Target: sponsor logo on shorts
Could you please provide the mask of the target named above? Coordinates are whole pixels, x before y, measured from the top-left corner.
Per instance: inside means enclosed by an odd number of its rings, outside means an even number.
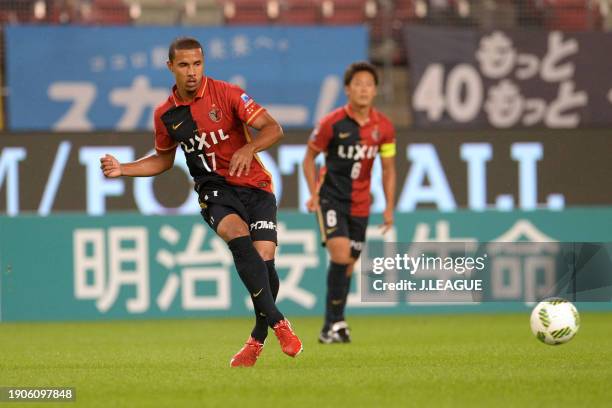
[[[350,242],[350,246],[354,249],[358,251],[362,251],[364,242],[359,242],[351,240]]]
[[[218,190],[214,190],[213,192],[212,190],[212,193],[214,197],[218,197]],[[205,194],[204,199],[206,201],[210,198],[208,194]]]
[[[256,230],[260,230],[264,229],[271,230],[276,230],[277,228],[276,224],[274,222],[268,221],[257,221],[255,222],[250,224],[250,229],[251,231]]]

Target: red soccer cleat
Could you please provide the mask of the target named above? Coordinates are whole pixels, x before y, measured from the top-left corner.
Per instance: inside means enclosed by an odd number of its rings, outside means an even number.
[[[230,362],[230,367],[249,367],[253,366],[256,362],[258,357],[263,350],[264,344],[259,342],[252,337],[250,337],[240,351],[234,355]]]
[[[303,349],[302,343],[295,333],[293,331],[289,321],[285,319],[278,322],[273,328],[274,332],[280,343],[282,351],[286,354],[292,357],[296,357]]]

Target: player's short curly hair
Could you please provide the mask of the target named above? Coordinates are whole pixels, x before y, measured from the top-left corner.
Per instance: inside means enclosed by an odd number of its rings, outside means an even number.
[[[169,48],[168,55],[170,61],[173,61],[177,50],[186,50],[197,49],[199,48],[204,55],[204,51],[202,46],[198,40],[192,37],[177,37],[171,44]]]
[[[344,74],[344,85],[348,86],[355,74],[362,71],[366,71],[371,73],[374,78],[375,84],[378,85],[378,75],[376,70],[374,66],[370,63],[366,61],[359,61],[351,64],[346,70]]]

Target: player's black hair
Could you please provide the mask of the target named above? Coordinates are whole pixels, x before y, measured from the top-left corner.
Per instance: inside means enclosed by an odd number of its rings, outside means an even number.
[[[186,50],[197,49],[199,48],[202,52],[204,54],[203,48],[199,41],[192,37],[177,37],[171,44],[169,48],[168,56],[170,61],[173,61],[177,50]]]
[[[373,65],[366,61],[359,61],[351,64],[346,70],[344,74],[344,85],[348,86],[355,74],[362,71],[366,71],[372,74],[374,78],[375,84],[378,85],[378,77],[376,69]]]

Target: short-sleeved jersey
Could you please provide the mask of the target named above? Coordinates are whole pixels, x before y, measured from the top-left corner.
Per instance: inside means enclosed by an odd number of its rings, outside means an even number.
[[[198,184],[217,183],[256,188],[272,192],[272,179],[257,156],[252,161],[248,176],[243,174],[239,177],[229,175],[229,164],[234,152],[249,142],[251,138],[247,127],[266,110],[259,105],[239,87],[231,84],[208,77],[204,77],[193,101],[186,103],[182,102],[174,86],[171,94],[165,102],[156,108],[154,116],[155,124],[155,148],[159,153],[175,149],[179,144],[184,153],[191,176]]]
[[[381,157],[391,157],[395,155],[395,133],[393,125],[387,117],[373,108],[370,109],[369,121],[361,127],[354,118],[349,104],[332,112],[323,118],[310,137],[309,146],[317,151],[325,153],[325,166],[322,170],[322,179],[319,192],[320,198],[330,200],[340,207],[339,210],[354,216],[368,216],[371,203],[370,187],[371,179],[371,170],[376,156],[380,150]]]

